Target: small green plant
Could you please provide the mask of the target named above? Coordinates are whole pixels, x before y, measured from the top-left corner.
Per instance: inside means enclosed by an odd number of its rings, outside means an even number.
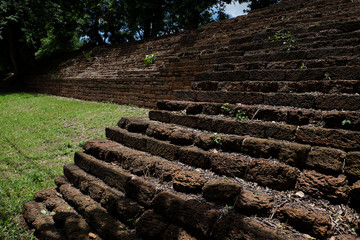
[[[232,210],[233,208],[233,206],[227,206],[227,210]]]
[[[325,73],[324,76],[326,80],[331,80],[330,74],[329,73]]]
[[[264,25],[263,29],[264,28],[265,29],[269,29],[271,27],[268,25]]]
[[[346,119],[342,121],[342,125],[345,126],[346,124],[351,125],[352,121],[351,123],[351,120]]]
[[[135,227],[137,218],[138,218],[140,214],[139,213],[137,214],[132,218],[127,220],[127,222],[130,226]]]
[[[285,46],[283,49],[284,50],[290,51],[292,49],[293,45],[296,41],[295,41],[291,32],[290,31],[286,31],[286,32],[281,29],[276,32],[275,33],[273,36],[269,36],[268,39],[270,41],[275,42],[282,41]]]
[[[84,51],[82,52],[84,57],[85,57],[86,61],[90,62],[91,61],[93,60],[92,54],[92,50],[91,50],[87,52]]]
[[[302,63],[301,67],[299,68],[303,69],[307,69],[307,65],[306,67],[305,63]]]
[[[151,55],[146,55],[144,61],[146,65],[154,64],[155,63],[155,59],[156,59],[154,54],[149,54]]]
[[[248,116],[246,116],[246,113],[241,111],[242,110],[237,110],[236,112],[235,119],[238,120],[242,121],[246,120],[250,120]]]
[[[80,148],[83,148],[85,144],[85,141],[80,141],[78,145]]]
[[[220,146],[222,145],[222,135],[218,133],[214,133],[211,137],[213,139],[214,143]]]
[[[226,115],[232,115],[233,111],[232,108],[229,107],[229,103],[224,103],[221,108],[222,112]]]

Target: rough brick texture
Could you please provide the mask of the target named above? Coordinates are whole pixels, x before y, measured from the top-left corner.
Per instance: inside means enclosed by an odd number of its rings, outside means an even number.
[[[165,240],[228,239],[359,239],[360,229],[360,122],[360,60],[360,2],[347,0],[283,0],[282,2],[244,16],[208,25],[194,31],[145,42],[132,43],[114,47],[98,47],[93,49],[94,59],[87,62],[82,55],[74,55],[44,75],[32,76],[28,83],[30,90],[90,100],[100,100],[154,107],[157,102],[158,109],[150,111],[148,118],[121,117],[117,127],[105,128],[107,140],[91,140],[85,143],[83,152],[75,153],[74,164],[64,165],[63,176],[55,178],[56,189],[42,190],[34,194],[34,202],[24,203],[23,215],[28,225],[39,239],[161,239]],[[143,56],[153,52],[157,59],[154,65],[144,66]],[[289,31],[291,45],[280,36]]]

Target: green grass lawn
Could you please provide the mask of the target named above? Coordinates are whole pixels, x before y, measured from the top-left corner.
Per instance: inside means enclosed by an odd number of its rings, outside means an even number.
[[[39,190],[55,186],[53,179],[57,176],[62,175],[62,166],[73,161],[74,152],[80,150],[84,141],[91,139],[105,139],[105,126],[115,126],[118,120],[123,116],[147,116],[148,110],[130,106],[122,106],[110,103],[95,103],[45,95],[21,93],[15,94],[0,94],[0,239],[32,239],[32,235],[22,228],[19,221],[21,214],[22,205],[26,202],[31,201],[34,193]]]

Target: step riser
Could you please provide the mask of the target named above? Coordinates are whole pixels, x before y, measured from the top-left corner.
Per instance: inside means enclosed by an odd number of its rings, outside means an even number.
[[[81,213],[95,230],[99,233],[102,238],[107,239],[117,239],[129,237],[129,236],[135,234],[128,231],[124,225],[114,219],[105,209],[100,206],[100,204],[93,200],[88,196],[83,194],[77,189],[73,187],[69,184],[65,184],[59,187],[59,189],[65,200],[71,204],[77,211]]]
[[[201,130],[229,134],[234,134],[242,136],[247,135],[254,137],[265,138],[271,138],[281,140],[295,141],[299,143],[316,145],[328,147],[332,147],[349,151],[360,151],[360,137],[358,133],[354,131],[332,129],[328,129],[317,127],[312,127],[302,126],[298,128],[296,126],[269,122],[242,121],[221,119],[210,117],[190,115],[185,115],[162,111],[152,111],[148,114],[151,120],[175,124]]]
[[[351,80],[356,80],[360,78],[360,72],[358,68],[354,67],[335,67],[331,68],[308,69],[288,70],[252,70],[248,71],[244,70],[235,71],[215,72],[206,72],[200,73],[196,75],[196,81],[262,81],[293,81],[316,80],[324,80],[328,79],[335,80],[340,80],[344,79]],[[276,59],[272,60],[267,61],[281,61],[281,59],[277,60]],[[296,59],[305,59],[297,56]]]
[[[220,175],[224,175],[230,177],[238,177],[278,190],[284,190],[297,189],[305,192],[315,197],[321,196],[335,202],[342,202],[347,200],[347,181],[345,177],[341,177],[337,178],[332,176],[324,175],[313,171],[305,170],[301,172],[296,168],[280,163],[267,160],[257,159],[253,159],[241,156],[233,155],[229,155],[218,153],[213,153],[210,155],[204,151],[197,151],[197,160],[204,156],[210,163],[211,170]],[[140,134],[134,133],[130,133],[125,130],[114,128],[107,128],[106,134],[109,139],[114,140],[112,136],[121,135],[125,135],[132,136],[133,139],[139,139],[139,141],[149,138]],[[181,158],[188,157],[194,157],[192,152],[182,151],[180,151],[188,148],[178,147],[179,151],[176,159],[189,165],[192,163],[186,162]],[[328,183],[326,186],[322,185],[323,190],[312,191],[318,188],[318,180],[326,178]],[[126,141],[119,143],[128,147],[132,147],[136,149],[136,146],[128,146]],[[168,148],[172,148],[174,145],[164,142],[164,146],[168,145]],[[117,140],[125,138],[119,137]],[[339,186],[341,190],[339,192]]]
[[[131,228],[133,224],[127,220],[131,219],[135,219],[139,216],[145,211],[143,207],[134,201],[128,198],[121,192],[111,188],[106,185],[101,181],[94,177],[88,174],[77,166],[72,164],[64,166],[64,175],[75,187],[79,189],[85,194],[89,195],[93,199],[102,204],[103,207],[107,209],[107,211],[115,215],[117,219],[126,224]]]
[[[309,81],[293,82],[259,81],[225,82],[210,82],[206,81],[192,84],[192,90],[205,91],[227,91],[250,92],[259,92],[268,93],[272,92],[285,93],[296,93],[317,92],[329,94],[342,93],[350,93],[348,94],[360,93],[360,81],[355,80],[353,81],[332,81]]]
[[[236,106],[238,105],[217,103],[201,102],[196,103],[192,102],[166,101],[160,101],[157,105],[160,110],[173,111],[181,111],[185,110],[187,114],[194,115],[202,114],[209,115],[223,115],[234,118],[236,117],[236,112],[240,111],[250,119],[268,121],[285,122],[285,123],[299,126],[312,124],[315,126],[321,126],[327,128],[335,128],[359,131],[360,129],[360,113],[356,111],[325,111],[306,109],[294,109],[283,107],[266,107],[258,105]],[[225,107],[228,110],[224,110]]]
[[[287,106],[301,108],[310,108],[322,110],[334,110],[332,109],[354,111],[360,110],[360,95],[348,95],[344,94],[340,95],[334,94],[309,94],[287,93],[273,93],[251,92],[243,92],[211,91],[175,91],[175,97],[177,100],[186,101],[209,102],[222,103],[229,103],[234,104],[238,103],[250,105],[260,104],[274,106]]]
[[[156,187],[151,183],[146,182],[143,180],[134,176],[115,166],[108,164],[102,162],[94,158],[89,155],[80,153],[76,153],[75,158],[75,164],[77,165],[85,171],[88,172],[104,181],[108,186],[114,187],[121,191],[125,192],[126,196],[134,199],[142,205],[146,207],[149,207],[154,196],[156,192]],[[88,167],[91,166],[91,168]]]

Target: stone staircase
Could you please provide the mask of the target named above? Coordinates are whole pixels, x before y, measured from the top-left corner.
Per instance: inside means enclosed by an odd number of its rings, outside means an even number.
[[[173,100],[158,100],[157,109],[150,111],[148,118],[122,118],[118,123],[118,127],[106,129],[107,140],[93,140],[86,143],[83,152],[75,153],[74,164],[64,165],[64,175],[55,179],[57,189],[45,189],[34,194],[34,202],[24,204],[24,218],[40,239],[274,239],[360,239],[360,67],[360,4],[350,1],[284,1],[279,4],[230,21],[243,23],[224,27],[233,29],[226,38],[231,40],[216,44],[221,36],[221,23],[214,23],[199,32],[200,35],[214,36],[214,38],[196,42],[190,47],[167,60],[170,68],[187,68],[204,66],[189,90],[175,91]]]

